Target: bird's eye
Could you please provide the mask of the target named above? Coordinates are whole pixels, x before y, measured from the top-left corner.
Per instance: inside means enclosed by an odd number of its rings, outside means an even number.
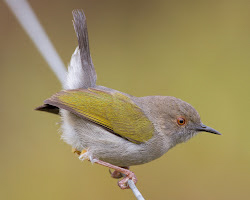
[[[180,125],[185,125],[186,121],[184,118],[180,117],[177,119],[177,123]]]

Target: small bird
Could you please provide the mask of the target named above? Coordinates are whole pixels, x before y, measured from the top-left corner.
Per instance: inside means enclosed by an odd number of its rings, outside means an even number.
[[[68,71],[63,90],[53,95],[43,102],[45,104],[35,109],[61,115],[62,124],[61,127],[63,140],[71,146],[75,153],[78,153],[81,160],[87,159],[94,163],[102,165],[115,170],[111,175],[114,178],[121,178],[122,173],[127,176],[117,183],[123,189],[129,188],[127,182],[130,178],[136,183],[137,179],[134,173],[129,170],[129,166],[144,164],[160,157],[177,144],[187,141],[199,132],[208,132],[220,135],[219,132],[203,124],[197,111],[189,104],[177,98],[169,96],[155,96],[137,97],[112,89],[102,86],[96,85],[97,78],[90,54],[86,21],[86,18],[83,11],[79,10],[73,10],[73,24],[78,40],[78,46],[72,56],[68,69]]]

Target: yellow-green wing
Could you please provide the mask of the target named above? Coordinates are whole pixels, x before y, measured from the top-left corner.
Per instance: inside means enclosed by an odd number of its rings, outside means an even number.
[[[52,105],[60,108],[65,109],[81,117],[86,118],[90,120],[95,123],[107,128],[113,132],[131,141],[136,143],[140,142],[144,142],[152,138],[154,132],[154,128],[152,123],[138,106],[130,100],[130,98],[120,93],[111,93],[95,89],[88,88],[90,89],[68,90],[62,91],[54,95],[50,98],[45,101],[45,105],[46,104]]]

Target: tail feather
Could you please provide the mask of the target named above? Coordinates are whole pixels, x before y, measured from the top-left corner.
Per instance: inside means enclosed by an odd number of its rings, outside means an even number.
[[[93,63],[90,54],[88,36],[86,20],[86,18],[83,11],[79,10],[74,10],[73,13],[73,19],[74,17],[73,23],[74,27],[78,40],[78,46],[73,54],[69,65],[67,77],[66,81],[64,85],[64,89],[75,89],[93,87],[96,85],[96,80],[97,78]]]

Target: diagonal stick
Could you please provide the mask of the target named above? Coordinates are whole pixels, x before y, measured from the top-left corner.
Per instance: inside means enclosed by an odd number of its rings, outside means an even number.
[[[62,84],[63,84],[65,79],[66,73],[66,69],[62,61],[57,53],[55,49],[45,32],[36,16],[31,7],[26,0],[4,0],[16,17],[19,22],[22,26],[33,42],[55,74]]]
[[[140,192],[134,183],[130,178],[128,181],[128,184],[130,188],[133,192],[135,196],[137,199],[138,200],[145,200]]]

